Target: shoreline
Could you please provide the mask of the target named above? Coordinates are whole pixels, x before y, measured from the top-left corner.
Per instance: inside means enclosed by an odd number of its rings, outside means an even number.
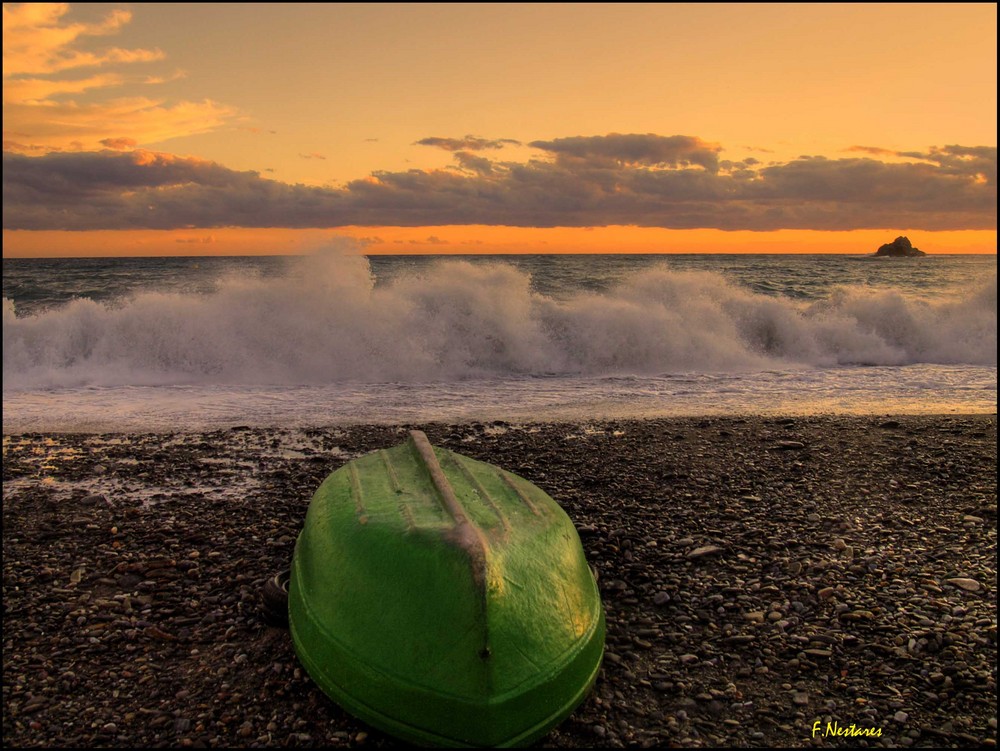
[[[714,408],[692,408],[681,411],[659,412],[655,410],[640,415],[635,411],[619,410],[602,412],[595,416],[581,405],[552,412],[545,407],[508,409],[504,417],[459,414],[449,419],[428,420],[419,415],[400,414],[397,419],[372,420],[351,415],[331,423],[284,414],[274,422],[260,422],[261,416],[244,414],[241,418],[227,415],[202,423],[191,423],[191,412],[162,415],[145,419],[121,415],[77,421],[70,426],[53,427],[47,424],[38,425],[22,417],[12,418],[2,425],[2,434],[5,440],[25,436],[102,436],[219,434],[236,429],[309,432],[397,428],[401,426],[436,426],[457,429],[498,423],[527,430],[534,426],[642,423],[654,421],[731,420],[825,419],[886,420],[900,417],[934,419],[997,417],[996,402],[981,406],[940,403],[931,408],[902,407],[891,410],[859,409],[852,411],[833,407],[817,408],[815,404],[789,405],[769,410],[736,411],[726,406]],[[191,426],[181,429],[165,427],[179,422]]]
[[[996,415],[992,414],[901,415],[713,416],[511,424],[505,422],[280,429],[241,427],[197,433],[23,433],[4,436],[4,744],[13,746],[158,747],[342,746],[403,747],[400,743],[345,714],[314,685],[296,660],[287,631],[263,624],[258,594],[265,579],[287,566],[312,493],[326,475],[357,455],[401,442],[407,428],[422,428],[434,444],[498,465],[534,482],[564,507],[579,531],[588,560],[597,570],[609,628],[604,663],[594,691],[569,719],[535,745],[544,747],[902,745],[922,747],[996,745]],[[878,736],[823,734],[851,727],[882,731]]]

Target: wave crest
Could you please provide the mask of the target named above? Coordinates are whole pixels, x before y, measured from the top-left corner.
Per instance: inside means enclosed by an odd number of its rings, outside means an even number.
[[[656,268],[639,272],[606,293],[581,293],[559,300],[531,291],[531,277],[509,265],[447,261],[377,288],[364,257],[327,253],[304,259],[282,278],[227,277],[212,294],[146,292],[112,308],[82,298],[54,310],[19,319],[10,300],[3,302],[3,388],[16,390],[85,385],[274,384],[455,380],[498,375],[649,375],[684,372],[729,372],[852,364],[897,365],[920,363],[996,365],[996,274],[964,301],[921,302],[896,293],[856,287],[836,289],[827,299],[809,304],[749,292],[717,274]]]

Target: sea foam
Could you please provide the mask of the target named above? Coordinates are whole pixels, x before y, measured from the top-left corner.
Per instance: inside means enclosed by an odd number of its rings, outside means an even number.
[[[713,273],[673,271],[660,267],[639,271],[605,293],[579,293],[559,299],[532,291],[530,276],[509,265],[445,261],[377,287],[364,257],[323,252],[304,259],[279,278],[229,275],[210,294],[143,292],[113,307],[82,299],[30,316],[18,317],[10,300],[3,301],[3,373],[5,390],[32,390],[57,387],[203,384],[326,385],[347,382],[408,382],[453,381],[507,375],[653,375],[692,372],[727,373],[845,365],[996,364],[996,273],[961,300],[919,301],[896,292],[858,287],[838,287],[825,299],[808,303],[748,291]]]

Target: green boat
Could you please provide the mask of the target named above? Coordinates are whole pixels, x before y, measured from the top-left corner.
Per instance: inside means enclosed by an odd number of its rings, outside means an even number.
[[[313,497],[293,555],[288,602],[290,629],[298,657],[318,687],[348,712],[387,733],[419,745],[488,747],[528,745],[558,724],[585,698],[597,675],[603,654],[605,623],[599,592],[571,520],[546,493],[522,478],[491,465],[431,445],[423,432],[413,430],[407,443],[360,457],[329,475]]]

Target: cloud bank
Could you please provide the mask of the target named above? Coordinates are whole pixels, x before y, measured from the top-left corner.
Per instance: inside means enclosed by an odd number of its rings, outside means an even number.
[[[921,152],[894,152],[884,160],[869,156],[834,159],[804,156],[782,164],[720,160],[721,146],[690,136],[661,136],[653,134],[610,134],[603,136],[577,136],[530,143],[540,155],[525,162],[494,161],[462,149],[454,150],[455,166],[439,170],[381,171],[338,188],[286,184],[208,161],[140,150],[54,153],[33,157],[6,152],[3,164],[3,228],[32,230],[157,229],[238,227],[313,228],[347,226],[423,226],[477,224],[529,227],[630,225],[679,229],[766,230],[789,229],[840,230],[899,227],[929,230],[996,229],[996,147],[948,145]]]
[[[520,142],[513,139],[488,139],[476,136],[467,135],[462,138],[427,137],[417,141],[416,145],[432,146],[453,152],[464,151],[476,151],[488,149],[500,149],[507,145],[520,145]]]

